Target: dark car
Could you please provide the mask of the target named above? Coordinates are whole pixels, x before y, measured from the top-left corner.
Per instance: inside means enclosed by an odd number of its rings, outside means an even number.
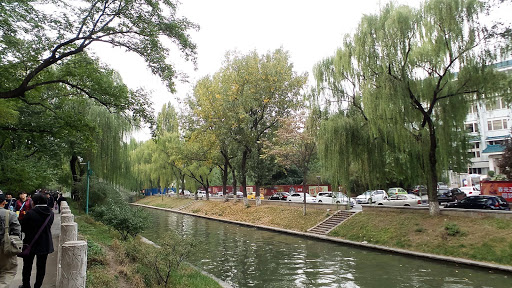
[[[427,193],[427,187],[423,185],[416,185],[416,186],[410,189],[410,190],[413,194],[420,195],[426,195]]]
[[[474,209],[500,210],[505,210],[510,211],[509,203],[501,196],[477,195],[479,196],[473,196],[467,197],[457,202],[449,203],[444,207],[449,208],[453,208]]]
[[[267,199],[270,200],[281,200],[286,201],[288,197],[290,194],[286,192],[277,192],[273,194]]]
[[[460,190],[461,189],[456,188],[448,189],[441,188],[437,190],[438,196],[438,201],[440,204],[443,203],[452,202],[463,199],[465,197],[465,193]]]

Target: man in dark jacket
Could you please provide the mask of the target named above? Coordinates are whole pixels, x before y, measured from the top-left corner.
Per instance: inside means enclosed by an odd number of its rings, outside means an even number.
[[[45,276],[46,264],[48,254],[54,252],[51,230],[54,218],[54,214],[47,205],[47,198],[40,194],[35,194],[32,198],[32,202],[35,204],[34,208],[29,211],[21,221],[22,230],[25,234],[25,238],[23,239],[23,243],[29,245],[35,237],[37,233],[43,225],[48,217],[50,217],[48,222],[43,229],[41,233],[32,246],[29,256],[23,258],[22,285],[21,287],[30,288],[30,278],[34,259],[37,255],[36,265],[37,273],[34,288],[38,288],[42,286],[43,280]]]

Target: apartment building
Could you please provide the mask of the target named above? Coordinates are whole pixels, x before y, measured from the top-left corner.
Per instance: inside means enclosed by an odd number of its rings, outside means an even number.
[[[505,104],[502,98],[499,97],[491,102],[485,102],[475,103],[470,109],[465,122],[466,128],[470,133],[473,136],[470,141],[471,147],[468,152],[471,158],[471,162],[468,168],[468,174],[474,174],[486,175],[489,170],[495,171],[497,175],[500,173],[498,163],[504,150],[504,142],[511,137],[512,121],[512,107]],[[512,74],[512,60],[496,63],[496,69],[507,72]]]

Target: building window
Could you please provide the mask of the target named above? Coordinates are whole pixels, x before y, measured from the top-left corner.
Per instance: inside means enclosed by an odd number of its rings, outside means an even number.
[[[469,108],[469,114],[476,113],[478,112],[478,110],[476,102],[475,102],[471,104]]]
[[[508,129],[508,120],[506,119],[500,119],[496,120],[491,120],[487,122],[489,131],[494,130]]]
[[[493,99],[488,102],[486,102],[486,110],[490,111],[493,110],[503,109],[506,108],[506,107],[503,102],[502,98],[497,98]]]
[[[471,174],[482,174],[482,168],[470,168],[468,172]]]
[[[475,121],[474,123],[469,123],[465,124],[466,128],[466,129],[469,133],[478,132],[479,132],[478,125]]]

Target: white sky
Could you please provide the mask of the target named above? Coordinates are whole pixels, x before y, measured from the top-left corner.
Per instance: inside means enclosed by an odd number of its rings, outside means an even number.
[[[343,1],[339,0],[260,0],[256,1],[238,0],[183,0],[178,9],[178,14],[201,26],[199,32],[191,31],[192,41],[198,45],[198,68],[195,72],[191,63],[183,62],[180,54],[170,55],[171,61],[177,65],[176,69],[187,74],[189,78],[189,84],[177,83],[177,94],[169,93],[162,82],[150,73],[142,60],[136,55],[102,46],[96,46],[95,50],[102,60],[120,73],[125,83],[132,89],[140,87],[153,91],[154,111],[159,112],[164,103],[171,102],[176,105],[188,94],[192,93],[193,84],[203,76],[217,72],[220,68],[226,52],[235,49],[245,54],[249,51],[256,50],[261,54],[281,47],[289,52],[296,72],[308,72],[312,81],[311,71],[314,64],[326,57],[333,55],[336,49],[341,46],[343,36],[348,33],[352,34],[360,21],[362,14],[374,14],[388,1],[372,0]],[[420,0],[399,0],[395,3],[419,6]],[[149,134],[145,132],[136,135],[137,140],[149,139]]]

